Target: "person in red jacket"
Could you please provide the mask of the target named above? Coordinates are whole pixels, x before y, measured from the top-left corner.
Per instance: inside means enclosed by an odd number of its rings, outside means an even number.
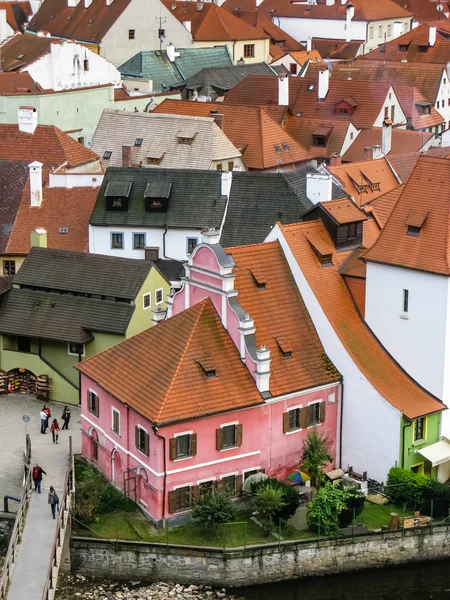
[[[56,418],[52,422],[50,430],[52,434],[53,439],[53,443],[54,443],[58,444],[58,440],[60,431],[60,427],[58,422]]]
[[[35,484],[35,491],[38,491],[39,495],[41,493],[41,489],[42,475],[43,474],[47,475],[45,471],[36,463],[32,471],[32,478]]]

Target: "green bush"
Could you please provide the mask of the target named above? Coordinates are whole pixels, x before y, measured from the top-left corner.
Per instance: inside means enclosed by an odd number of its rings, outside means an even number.
[[[298,490],[291,485],[285,483],[274,478],[268,478],[259,481],[252,485],[252,493],[256,494],[258,490],[268,487],[275,489],[280,489],[282,492],[282,497],[283,505],[273,518],[276,523],[280,517],[283,521],[287,521],[296,511],[299,505],[300,501]]]
[[[339,527],[346,527],[352,522],[354,508],[357,515],[361,512],[364,504],[364,495],[356,489],[350,487],[344,488],[328,483],[318,491],[316,498],[308,504],[307,517],[308,527],[314,531],[320,531],[327,536],[336,536],[339,532]]]
[[[272,531],[276,515],[279,514],[285,505],[283,501],[283,490],[279,487],[268,485],[259,488],[254,497],[254,503],[257,510],[258,516],[264,531],[267,535]]]
[[[339,525],[341,527],[348,527],[352,522],[354,516],[358,516],[362,511],[364,507],[365,497],[356,487],[348,487],[346,488],[342,488],[345,492],[344,499],[346,506],[338,515]]]
[[[406,504],[410,510],[420,510],[426,514],[431,514],[431,501],[433,501],[433,516],[447,516],[450,508],[450,488],[446,485],[434,480],[427,476],[414,473],[411,470],[394,467],[389,472],[387,481],[388,491],[388,495],[393,502],[399,504]]]
[[[233,521],[235,517],[235,509],[232,501],[232,497],[230,493],[226,491],[222,492],[217,491],[214,493],[203,493],[193,506],[191,512],[192,518],[199,526],[208,528],[217,529],[219,525],[228,522]]]

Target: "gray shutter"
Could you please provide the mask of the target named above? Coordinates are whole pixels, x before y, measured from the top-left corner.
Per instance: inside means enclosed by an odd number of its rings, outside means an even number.
[[[217,430],[216,428],[216,449],[219,450],[223,449],[223,430],[222,428],[218,428]]]

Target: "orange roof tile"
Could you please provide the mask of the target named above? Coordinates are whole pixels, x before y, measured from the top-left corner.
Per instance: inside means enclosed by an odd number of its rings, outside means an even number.
[[[303,66],[307,61],[311,61],[314,63],[320,63],[324,64],[323,58],[321,56],[318,50],[312,50],[310,51],[305,50],[301,51],[292,51],[288,54],[298,63]]]
[[[294,51],[303,50],[305,46],[303,46],[287,33],[278,27],[267,15],[254,11],[250,11],[234,10],[236,11],[231,11],[234,15],[249,25],[256,28],[270,37],[271,41],[271,55],[273,58],[272,50],[275,48],[282,52],[283,55],[286,51]],[[226,3],[221,6],[228,10]]]
[[[25,67],[50,51],[52,43],[59,44],[59,40],[28,34],[22,35],[18,34],[6,40],[1,46],[1,67],[3,72],[11,71]]]
[[[262,170],[282,165],[302,162],[312,160],[313,156],[282,127],[263,107],[235,105],[226,105],[222,103],[210,103],[174,100],[169,99],[164,101],[155,108],[153,112],[158,113],[210,117],[217,113],[224,115],[222,128],[225,134],[234,145],[243,152],[243,159],[247,168]]]
[[[389,403],[400,411],[410,420],[445,409],[444,405],[416,384],[394,361],[367,327],[359,315],[339,269],[352,252],[337,252],[329,235],[321,221],[312,221],[297,224],[281,226],[280,228],[295,258],[332,327],[354,362],[372,385]],[[333,265],[322,268],[308,241],[311,237],[319,237],[332,257]]]
[[[32,14],[31,6],[29,1],[2,1],[0,6],[2,10],[6,9],[6,21],[15,32],[23,32],[28,22],[28,19]]]
[[[153,422],[161,425],[261,404],[262,398],[249,371],[242,362],[237,349],[224,327],[209,297],[185,311],[77,365],[81,372],[95,381],[106,391]],[[215,377],[208,378],[199,363],[204,359],[215,372]]]
[[[409,152],[411,153],[401,154],[388,155],[388,160],[394,170],[400,178],[403,183],[406,183],[417,162],[424,153],[418,152]]]
[[[3,96],[14,96],[12,95],[24,96],[32,94],[42,94],[42,89],[36,83],[28,72],[20,73],[15,72],[9,73],[0,72],[0,95]]]
[[[314,37],[312,39],[312,48],[318,50],[322,57],[335,60],[350,60],[355,59],[363,44],[364,44],[364,40],[353,40],[349,42],[339,39],[326,39]]]
[[[445,120],[441,114],[430,104],[430,114],[422,114],[418,103],[424,103],[428,102],[420,92],[416,88],[394,85],[394,89],[402,109],[410,124],[415,130],[419,130],[431,127],[445,123]]]
[[[434,133],[419,131],[404,130],[392,128],[391,150],[387,155],[390,161],[393,155],[398,155],[412,153],[416,153],[423,148],[434,135]],[[362,130],[356,137],[351,145],[342,157],[343,161],[348,162],[352,162],[363,161],[372,159],[373,146],[382,144],[382,128],[378,127]],[[366,158],[365,152],[365,148],[370,148],[370,159]]]
[[[311,119],[307,119],[302,117],[290,117],[287,122],[286,131],[304,147],[311,152],[314,157],[319,158],[329,157],[334,154],[340,154],[349,128],[349,122],[341,120],[330,120],[324,121]],[[325,141],[325,146],[314,146],[314,132],[323,127],[331,131]]]
[[[312,19],[345,20],[347,11],[347,2],[343,3],[339,0],[329,5],[324,3],[318,4],[312,4],[301,2],[293,2],[290,0],[265,0],[258,9],[262,12],[269,13],[274,17],[289,17],[303,19]],[[374,21],[395,18],[403,18],[412,17],[411,13],[396,4],[391,0],[352,0],[351,3],[354,7],[354,21]]]
[[[58,167],[66,163],[68,168],[84,165],[99,160],[98,155],[75,140],[55,126],[47,125],[38,125],[32,135],[20,131],[18,125],[12,124],[0,124],[0,160],[33,161],[43,162],[44,167]]]
[[[319,202],[320,206],[339,224],[344,224],[354,222],[365,221],[366,217],[364,213],[350,200],[346,198],[341,198],[343,199],[332,200],[324,202]]]
[[[372,214],[374,218],[382,229],[384,227],[404,188],[404,184],[380,196],[365,206],[364,209]],[[368,248],[374,244],[363,244]]]
[[[231,254],[236,265],[236,287],[239,291],[238,298],[240,304],[255,322],[256,330],[255,336],[258,347],[263,343],[271,352],[271,365],[270,392],[275,396],[329,383],[340,379],[340,375],[326,370],[323,358],[324,351],[316,331],[295,283],[279,243],[276,241],[267,243],[225,249],[227,253]],[[281,348],[287,343],[292,353],[291,359],[284,357]],[[263,278],[265,282],[265,289],[258,289],[255,283],[254,276],[259,280]]]
[[[191,33],[195,41],[252,40],[269,39],[269,35],[263,31],[249,25],[226,10],[211,2],[206,2],[202,3],[202,10],[197,11],[197,2],[186,2],[178,0],[162,0],[169,11],[181,22],[191,21]]]
[[[365,255],[366,260],[446,275],[450,275],[450,160],[443,158],[422,157],[418,162],[403,190],[377,242]],[[408,217],[417,212],[427,216],[418,236],[407,235],[408,227]],[[415,225],[415,221],[409,224]]]
[[[381,228],[376,218],[368,218],[363,225],[363,237],[362,242],[364,247],[368,249],[372,247],[377,240],[380,234]]]

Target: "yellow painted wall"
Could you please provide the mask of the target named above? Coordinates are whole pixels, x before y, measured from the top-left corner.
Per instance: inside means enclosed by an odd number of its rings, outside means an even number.
[[[155,297],[156,289],[163,288],[163,302],[160,306],[166,310],[166,299],[170,291],[170,286],[156,268],[152,268],[148,276],[136,298],[136,307],[134,313],[127,330],[126,337],[129,338],[153,326],[153,312],[157,307]],[[151,306],[147,309],[143,309],[143,298],[146,293],[151,293]]]
[[[246,64],[250,64],[264,62],[270,62],[271,59],[270,54],[270,46],[269,39],[264,39],[260,40],[249,40],[232,42],[228,40],[211,42],[206,42],[194,41],[194,47],[202,48],[207,47],[214,47],[226,44],[235,63],[242,57]],[[255,56],[252,58],[244,58],[244,44],[255,44]]]
[[[402,22],[402,34],[410,30],[411,18],[398,18],[396,19],[389,19],[370,22],[367,28],[367,39],[364,45],[364,54],[365,54],[375,49],[384,42],[386,33],[386,43],[395,39],[393,35],[394,31],[394,22]],[[371,29],[373,26],[373,36],[371,39]],[[390,25],[390,35],[387,33]]]

